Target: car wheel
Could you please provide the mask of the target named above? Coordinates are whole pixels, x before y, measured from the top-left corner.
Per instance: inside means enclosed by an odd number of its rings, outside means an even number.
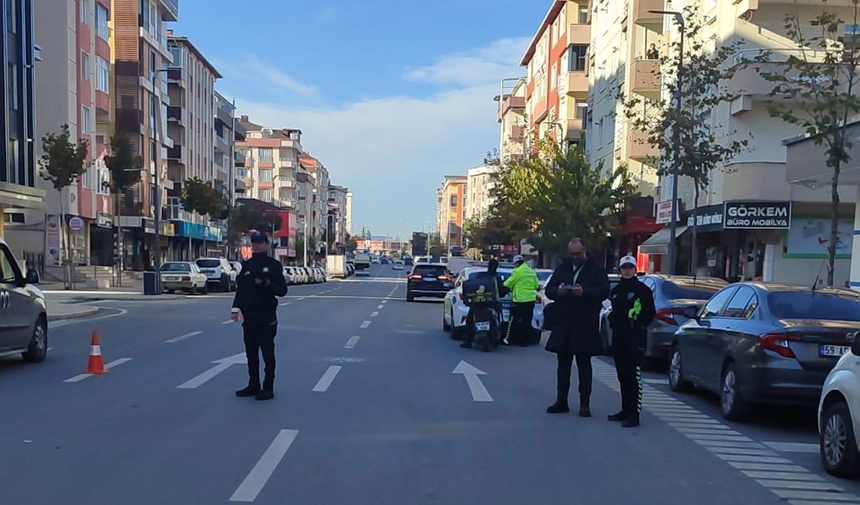
[[[204,283],[202,290],[202,292],[204,295],[208,294],[209,290],[208,289],[208,284]]]
[[[822,418],[822,428],[820,436],[820,452],[823,466],[828,473],[840,477],[855,477],[860,474],[860,453],[857,448],[850,412],[847,403],[840,401],[832,403],[825,408]]]
[[[47,326],[46,321],[43,316],[40,316],[35,325],[31,341],[26,351],[22,355],[23,359],[29,363],[38,363],[44,361],[47,355],[48,341]]]
[[[739,421],[744,419],[747,415],[749,411],[749,404],[741,397],[740,390],[740,380],[737,373],[735,363],[729,363],[725,368],[722,376],[720,400],[721,404],[721,411],[724,418],[733,421]]]
[[[414,298],[412,294],[408,292],[407,291],[406,300],[408,302],[413,302],[414,300]]]
[[[168,294],[174,294],[174,290],[170,289],[168,289],[164,291]]]
[[[222,276],[219,284],[222,292],[229,292],[230,290],[230,284],[229,277]]]
[[[691,383],[685,380],[684,376],[681,353],[677,345],[672,347],[669,371],[669,384],[671,389],[676,392],[688,392],[691,388]]]
[[[196,285],[192,284],[191,288],[190,289],[190,295],[194,296],[198,294],[198,291]]]

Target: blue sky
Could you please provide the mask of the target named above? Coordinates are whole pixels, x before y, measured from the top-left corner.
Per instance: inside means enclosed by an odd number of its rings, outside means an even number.
[[[356,232],[366,225],[376,234],[407,234],[435,222],[435,191],[444,175],[462,173],[481,162],[485,153],[499,144],[493,96],[498,93],[499,78],[523,75],[518,61],[549,6],[550,0],[440,0],[430,1],[360,0],[181,0],[180,21],[173,26],[175,33],[188,36],[224,76],[217,87],[226,97],[236,97],[241,113],[266,126],[302,128],[304,148],[328,166],[334,184],[348,186],[354,193],[353,221]]]

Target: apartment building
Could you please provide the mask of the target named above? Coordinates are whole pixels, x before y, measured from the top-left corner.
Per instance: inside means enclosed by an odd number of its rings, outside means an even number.
[[[215,96],[215,153],[214,157],[215,167],[215,186],[230,197],[231,202],[235,200],[237,193],[244,195],[244,187],[237,188],[237,170],[244,168],[245,156],[240,154],[236,148],[236,142],[244,141],[247,134],[235,114],[235,105],[216,91]]]
[[[493,175],[497,172],[498,167],[490,165],[481,165],[467,170],[467,179],[466,192],[467,196],[466,215],[466,221],[485,218],[489,215],[490,209],[494,201],[492,191],[494,186]]]
[[[331,183],[329,171],[321,161],[307,154],[303,154],[300,159],[301,168],[309,175],[311,184],[307,191],[310,196],[307,202],[307,209],[306,213],[308,224],[307,234],[315,239],[313,241],[317,246],[313,252],[320,254],[324,254],[324,243],[322,239],[328,217],[328,189]],[[299,229],[301,232],[303,225],[303,214],[299,214]]]
[[[334,239],[337,251],[341,252],[346,248],[347,221],[352,218],[348,216],[348,209],[351,209],[351,193],[347,188],[330,184],[328,189],[329,223],[329,231]]]
[[[206,57],[187,37],[175,35],[171,29],[167,31],[167,46],[171,55],[166,74],[168,86],[169,104],[166,109],[168,135],[173,145],[167,149],[168,177],[173,186],[167,191],[167,218],[173,229],[168,254],[169,259],[188,260],[220,253],[226,226],[209,216],[202,216],[183,209],[180,200],[187,180],[198,179],[223,189],[228,185],[229,175],[223,159],[230,156],[232,140],[222,134],[232,123],[232,112],[227,112],[227,118],[219,117],[215,85],[222,76]]]
[[[2,71],[3,86],[0,90],[6,120],[0,126],[3,135],[2,154],[5,162],[0,169],[0,236],[7,237],[7,224],[21,224],[25,216],[19,209],[42,209],[45,192],[37,187],[38,176],[35,166],[34,136],[36,136],[34,102],[34,75],[39,57],[34,38],[33,17],[34,0],[1,0],[3,25],[0,40],[6,61]],[[43,251],[41,247],[28,250],[24,246],[9,242],[13,252],[18,254]]]
[[[681,212],[677,271],[714,275],[730,279],[738,278],[811,285],[822,269],[826,256],[828,222],[829,189],[787,176],[787,139],[801,136],[803,131],[769,115],[768,106],[772,84],[765,81],[754,68],[739,70],[729,84],[729,89],[740,93],[738,99],[715,108],[710,114],[713,131],[718,139],[751,138],[751,148],[741,153],[730,163],[712,173],[710,183],[695,203],[692,182],[681,177],[679,189]],[[729,64],[737,64],[742,57],[750,58],[769,50],[775,66],[799,49],[786,35],[783,21],[787,14],[798,12],[803,26],[812,29],[811,19],[825,8],[849,20],[853,14],[846,4],[818,2],[800,7],[788,0],[768,2],[719,0],[706,3],[701,13],[706,25],[704,36],[728,43],[740,41],[744,44]],[[844,285],[849,279],[853,214],[856,192],[847,188],[842,196],[845,234],[834,274],[837,285]],[[645,250],[661,256],[665,254],[670,237],[665,230],[648,240]],[[738,220],[736,215],[748,212],[770,212],[781,216],[779,220]],[[664,178],[659,181],[658,199],[667,206],[671,205],[671,180]],[[679,38],[678,30],[667,20],[655,20],[655,25],[662,23],[664,40],[668,43]],[[668,270],[667,262],[651,259],[654,270]],[[698,264],[691,265],[692,247],[697,248]],[[698,238],[694,245],[691,228],[695,221]],[[823,168],[823,157],[810,161]],[[699,204],[693,218],[694,203]]]
[[[175,235],[171,222],[163,220],[167,193],[173,186],[173,181],[168,178],[167,150],[174,146],[169,136],[166,117],[169,102],[167,67],[174,60],[168,45],[168,24],[179,19],[179,0],[113,0],[115,79],[116,134],[127,136],[143,162],[141,181],[120,198],[120,221],[125,234],[121,239],[124,266],[139,270],[154,262],[155,240],[155,216],[159,216],[161,241],[157,248],[162,254],[161,260],[166,260],[170,245],[168,237]]]
[[[467,196],[468,176],[445,176],[441,187],[437,189],[437,225],[442,245],[447,249],[463,247],[463,226],[467,219],[467,208],[468,200]]]
[[[567,144],[582,142],[588,94],[587,56],[591,39],[588,21],[588,2],[553,0],[546,16],[538,29],[520,63],[527,68],[525,95],[525,114],[529,128],[525,135],[525,148],[528,153],[537,149],[537,142],[549,136],[556,142]]]
[[[301,139],[302,131],[295,129],[274,129],[251,122],[247,116],[241,116],[239,122],[246,132],[246,139],[237,143],[237,150],[246,158],[245,167],[237,172],[246,188],[245,196],[273,204],[282,208],[297,209],[296,176],[300,167],[299,157],[302,152]]]
[[[504,162],[522,157],[525,152],[526,133],[528,126],[525,113],[526,107],[526,93],[527,83],[525,78],[512,79],[513,85],[507,90],[504,85],[512,80],[506,79],[502,81],[502,94],[493,98],[499,103],[497,117],[497,121],[500,125],[500,132],[499,153],[500,159]]]

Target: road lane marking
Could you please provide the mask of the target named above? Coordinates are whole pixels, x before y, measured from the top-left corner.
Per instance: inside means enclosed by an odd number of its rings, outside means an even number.
[[[465,378],[474,402],[493,402],[493,399],[479,377],[481,375],[486,375],[486,373],[461,360],[452,373],[455,374],[461,374]]]
[[[787,465],[779,464],[751,463],[747,462],[729,462],[730,465],[740,470],[772,471],[781,472],[801,472],[810,473],[806,468],[796,465],[791,464]]]
[[[118,313],[89,318],[80,318],[50,322],[48,321],[49,329],[56,329],[73,324],[88,323],[100,320],[122,316],[127,314],[129,310],[125,309],[112,307],[105,307],[89,304],[88,305],[96,307],[102,310],[120,311]],[[99,303],[109,302],[113,300],[100,300]]]
[[[791,472],[779,472],[753,471],[745,470],[741,472],[749,477],[757,479],[787,480],[810,481],[824,481],[820,476],[809,473]]]
[[[283,302],[279,305],[282,306],[286,306],[290,304],[291,302],[287,301],[289,302]]]
[[[219,324],[225,325],[230,324],[232,324],[234,321],[232,319],[231,319],[224,321]]]
[[[712,452],[722,454],[733,454],[749,456],[777,456],[777,453],[766,449],[762,450],[754,449],[737,448],[719,447],[715,447],[711,446],[706,448]]]
[[[341,366],[333,365],[326,370],[315,386],[312,391],[315,392],[326,392],[342,368]]]
[[[721,459],[728,461],[745,462],[776,463],[784,463],[788,464],[793,462],[785,458],[777,457],[748,456],[724,454],[715,454]]]
[[[379,305],[378,304],[377,309],[381,309],[380,310],[384,308],[384,305]]]
[[[766,487],[772,488],[793,489],[817,490],[833,492],[843,491],[843,489],[828,482],[792,481],[756,479],[756,482]]]
[[[388,300],[384,300],[380,303],[384,304],[387,304]]]
[[[120,358],[104,365],[104,369],[108,370],[132,360],[131,358]],[[93,374],[83,373],[71,378],[64,381],[64,382],[69,383],[74,383],[79,382],[89,377],[93,376]]]
[[[856,501],[857,497],[851,494],[832,493],[816,491],[803,491],[787,489],[771,489],[772,492],[781,498],[792,499],[819,500],[826,500],[830,502],[839,501]],[[800,503],[814,503],[809,501],[808,501]],[[789,502],[793,504],[798,502]]]
[[[813,454],[820,454],[820,448],[819,444],[809,443],[774,442],[764,442],[762,443],[773,449],[780,452],[802,453]]]
[[[360,339],[360,336],[352,336],[347,342],[345,346],[343,346],[347,349],[353,349]]]
[[[196,389],[232,366],[238,364],[247,364],[247,358],[245,353],[238,353],[238,354],[211,362],[217,365],[176,387],[179,389]]]
[[[360,328],[365,329],[367,328],[371,325],[371,321],[365,321],[361,324]]]
[[[178,337],[173,338],[165,341],[167,343],[174,343],[202,334],[202,331],[195,331],[183,335]]]
[[[379,313],[378,311],[375,311],[371,313],[370,317],[377,317]]]
[[[298,430],[281,430],[257,463],[230,498],[230,502],[253,502],[261,491],[290,447],[298,434]]]

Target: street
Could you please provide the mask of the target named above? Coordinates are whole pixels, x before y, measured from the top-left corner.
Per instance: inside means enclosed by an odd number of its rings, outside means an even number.
[[[240,326],[229,321],[232,296],[226,293],[169,300],[101,301],[96,316],[52,324],[49,333],[51,351],[43,364],[27,365],[18,357],[0,359],[0,503],[35,505],[100,503],[125,505],[250,503],[265,504],[678,504],[797,504],[860,503],[860,484],[827,476],[819,462],[814,412],[778,409],[761,411],[748,425],[723,422],[716,399],[706,394],[677,395],[667,389],[665,372],[646,372],[642,428],[626,430],[605,419],[620,406],[614,368],[607,358],[596,358],[592,419],[544,413],[555,396],[555,357],[540,347],[504,347],[493,353],[463,350],[441,330],[441,301],[405,302],[404,274],[386,265],[373,265],[369,278],[292,287],[280,305],[275,401],[265,402],[236,398],[233,391],[247,385]],[[108,373],[102,376],[84,376],[92,331],[98,332]]]

